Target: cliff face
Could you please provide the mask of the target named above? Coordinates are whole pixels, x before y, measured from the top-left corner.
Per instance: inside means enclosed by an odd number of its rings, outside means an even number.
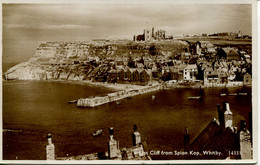
[[[137,57],[145,56],[149,56],[153,57],[158,56],[163,56],[167,57],[175,55],[178,52],[185,50],[190,45],[183,41],[166,41],[158,42],[138,43],[127,41],[91,41],[87,42],[48,42],[40,44],[37,49],[35,55],[30,58],[28,62],[25,62],[15,66],[7,71],[4,75],[6,79],[36,80],[62,79],[65,80],[79,80],[90,79],[101,74],[105,74],[112,66],[103,64],[104,59],[109,59],[114,60],[120,58],[129,59],[129,58],[133,59]]]

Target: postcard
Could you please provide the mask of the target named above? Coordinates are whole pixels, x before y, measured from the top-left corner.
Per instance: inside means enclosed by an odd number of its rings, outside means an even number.
[[[2,2],[2,131],[1,163],[74,163],[148,163],[253,163],[257,161],[257,52],[256,15],[257,1],[240,0],[218,1],[144,1],[119,1],[113,0],[103,1],[12,1],[7,0]]]

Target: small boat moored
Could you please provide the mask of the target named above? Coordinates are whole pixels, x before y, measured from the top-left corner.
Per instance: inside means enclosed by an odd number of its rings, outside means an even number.
[[[101,129],[98,130],[94,132],[93,133],[94,138],[96,136],[97,136],[101,135],[103,130]]]
[[[221,93],[220,96],[226,96],[226,93]]]
[[[73,100],[71,101],[67,102],[70,104],[77,103],[77,100]]]
[[[237,93],[230,93],[229,96],[237,96]]]
[[[200,96],[196,96],[192,97],[188,97],[188,100],[199,99],[202,97]]]
[[[155,95],[152,95],[152,100],[156,99],[155,98]]]
[[[246,93],[241,93],[243,92],[237,94],[240,95],[244,95],[244,96],[248,94]]]

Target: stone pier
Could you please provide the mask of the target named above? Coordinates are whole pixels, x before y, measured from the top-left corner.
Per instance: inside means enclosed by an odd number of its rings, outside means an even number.
[[[82,107],[93,107],[105,104],[107,103],[116,101],[130,97],[136,96],[142,94],[155,91],[162,89],[162,87],[161,85],[158,85],[154,86],[149,86],[141,89],[133,90],[135,89],[121,91],[113,93],[110,93],[105,96],[100,97],[88,98],[78,99],[77,102],[77,106]]]

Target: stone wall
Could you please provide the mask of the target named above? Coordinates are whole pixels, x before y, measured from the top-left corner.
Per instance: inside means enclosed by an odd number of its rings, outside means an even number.
[[[142,94],[150,92],[155,91],[162,89],[162,86],[158,85],[156,86],[151,86],[145,87],[141,89],[135,90],[129,90],[121,91],[113,93],[111,93],[106,96],[102,97],[86,98],[82,99],[78,99],[77,104],[77,106],[84,107],[93,107],[97,106],[111,102],[112,102],[127,98],[127,97],[131,97]]]

